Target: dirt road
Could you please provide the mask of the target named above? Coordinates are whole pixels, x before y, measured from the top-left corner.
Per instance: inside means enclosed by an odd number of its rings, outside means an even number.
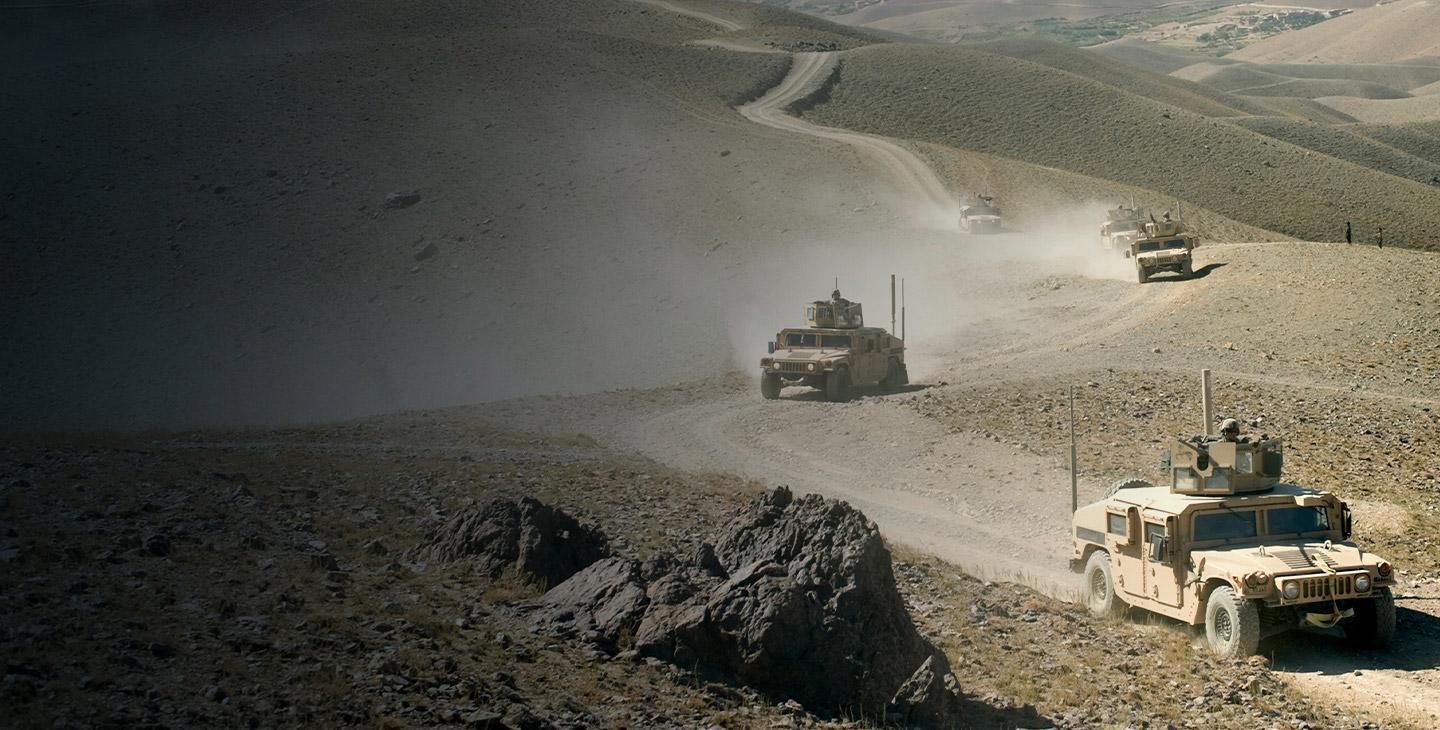
[[[894,179],[898,188],[938,211],[942,211],[953,221],[958,215],[958,206],[947,186],[926,163],[913,153],[891,140],[841,129],[816,125],[790,115],[786,109],[821,86],[834,69],[838,59],[836,53],[795,53],[793,64],[788,75],[768,93],[756,100],[739,108],[740,113],[751,121],[793,133],[822,138],[850,145]]]

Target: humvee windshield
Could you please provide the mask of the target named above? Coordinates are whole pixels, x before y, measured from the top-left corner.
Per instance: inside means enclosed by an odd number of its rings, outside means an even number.
[[[1171,239],[1164,241],[1145,241],[1137,244],[1138,252],[1146,252],[1155,251],[1163,249],[1173,249],[1184,248],[1186,242],[1182,239]]]
[[[812,348],[816,347],[827,348],[851,348],[851,337],[847,335],[822,335],[814,333],[801,333],[793,332],[787,333],[785,343],[788,347],[799,348]]]
[[[1227,511],[1202,512],[1195,515],[1193,525],[1193,541],[1198,542],[1214,540],[1240,540],[1258,537],[1258,516],[1261,511],[1266,511],[1268,528],[1267,534],[1271,536],[1298,535],[1329,530],[1329,521],[1325,509],[1315,507],[1278,507],[1267,510]]]
[[[997,216],[1001,213],[997,207],[973,206],[966,211],[966,216],[979,216],[983,215],[992,216]]]
[[[1325,509],[1314,507],[1291,507],[1287,508],[1272,509],[1268,511],[1268,531],[1271,535],[1328,531],[1329,527],[1329,521]]]

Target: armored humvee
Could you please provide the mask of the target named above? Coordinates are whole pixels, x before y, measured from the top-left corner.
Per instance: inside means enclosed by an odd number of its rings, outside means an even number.
[[[806,327],[782,329],[768,345],[770,355],[761,359],[761,394],[766,399],[778,398],[784,385],[803,385],[823,390],[828,401],[848,400],[852,386],[874,384],[889,388],[908,384],[908,374],[904,360],[904,343],[883,329],[863,326],[862,304],[844,299],[837,288],[830,300],[817,300],[805,306]]]
[[[973,203],[962,207],[960,211],[959,224],[962,230],[974,233],[995,233],[1001,231],[1001,212],[999,207],[994,205],[993,197],[977,194]]]
[[[1207,436],[1175,441],[1161,460],[1165,483],[1157,487],[1142,479],[1124,480],[1112,486],[1101,501],[1078,509],[1073,518],[1072,570],[1082,574],[1082,596],[1091,614],[1117,617],[1131,605],[1201,627],[1213,652],[1227,659],[1252,655],[1262,637],[1306,626],[1339,627],[1353,644],[1376,649],[1388,644],[1395,631],[1394,576],[1390,563],[1350,542],[1352,522],[1348,505],[1330,493],[1282,483],[1282,440],[1263,437],[1228,440]]]
[[[1144,224],[1144,234],[1130,243],[1125,255],[1134,259],[1139,283],[1148,283],[1152,275],[1166,271],[1177,273],[1187,278],[1193,275],[1192,252],[1199,244],[1197,238],[1185,234],[1180,220],[1170,220],[1168,212],[1162,221],[1151,220]]]
[[[1102,247],[1111,251],[1129,251],[1130,244],[1145,234],[1145,224],[1148,213],[1144,208],[1122,205],[1107,211],[1107,218],[1100,230]]]

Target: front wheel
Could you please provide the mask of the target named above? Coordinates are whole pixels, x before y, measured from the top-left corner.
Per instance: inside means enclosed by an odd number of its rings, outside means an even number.
[[[1240,599],[1231,586],[1220,586],[1211,593],[1206,608],[1206,636],[1211,650],[1222,659],[1239,659],[1253,655],[1258,647],[1260,632],[1259,610],[1253,601]]]
[[[826,375],[825,386],[826,399],[831,402],[842,402],[848,400],[850,387],[850,377],[848,368],[841,366],[830,372]]]
[[[766,399],[776,399],[779,397],[783,384],[779,373],[763,373],[760,386],[762,397]]]
[[[1137,268],[1137,280],[1139,284],[1147,284],[1149,279],[1147,270],[1143,268]]]
[[[1084,603],[1091,614],[1098,618],[1117,618],[1123,616],[1127,607],[1125,603],[1115,592],[1110,558],[1107,553],[1099,550],[1093,552],[1088,560],[1083,574],[1082,595]]]
[[[1354,616],[1342,625],[1348,642],[1353,645],[1365,649],[1382,649],[1387,647],[1393,638],[1395,631],[1396,616],[1393,596],[1389,588],[1378,588],[1371,599],[1353,604]]]
[[[1191,278],[1193,275],[1193,265],[1191,261],[1186,261],[1182,263],[1180,274],[1186,278]]]

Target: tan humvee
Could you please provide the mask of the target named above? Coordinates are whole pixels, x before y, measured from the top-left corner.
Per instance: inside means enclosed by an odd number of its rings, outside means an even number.
[[[1192,261],[1192,252],[1199,244],[1195,237],[1185,234],[1179,220],[1171,220],[1166,213],[1164,220],[1145,222],[1143,235],[1131,242],[1125,256],[1135,259],[1138,283],[1147,283],[1153,274],[1165,271],[1173,272],[1188,278],[1193,274]]]
[[[1144,225],[1148,216],[1146,209],[1121,205],[1107,211],[1107,219],[1100,229],[1102,247],[1110,251],[1129,251],[1130,244],[1145,235]]]
[[[1083,574],[1082,596],[1092,615],[1119,616],[1131,605],[1205,628],[1209,645],[1220,656],[1230,658],[1251,655],[1263,637],[1303,626],[1341,627],[1351,643],[1370,648],[1384,647],[1395,633],[1395,610],[1391,589],[1395,581],[1391,564],[1351,543],[1351,515],[1348,506],[1330,493],[1280,482],[1283,457],[1281,440],[1265,438],[1228,441],[1206,436],[1176,441],[1161,461],[1168,483],[1158,487],[1137,478],[1114,484],[1102,501],[1080,508],[1074,515],[1072,570]]]
[[[974,233],[996,233],[1001,231],[1001,209],[993,204],[993,197],[977,194],[972,204],[961,207],[960,211],[959,224],[962,230]]]
[[[761,394],[766,399],[778,398],[784,385],[802,385],[821,389],[829,402],[848,400],[852,386],[874,384],[889,388],[908,384],[903,341],[883,329],[863,326],[862,305],[842,298],[837,289],[829,301],[819,300],[806,305],[807,327],[782,329],[768,345],[770,356],[761,359]]]

